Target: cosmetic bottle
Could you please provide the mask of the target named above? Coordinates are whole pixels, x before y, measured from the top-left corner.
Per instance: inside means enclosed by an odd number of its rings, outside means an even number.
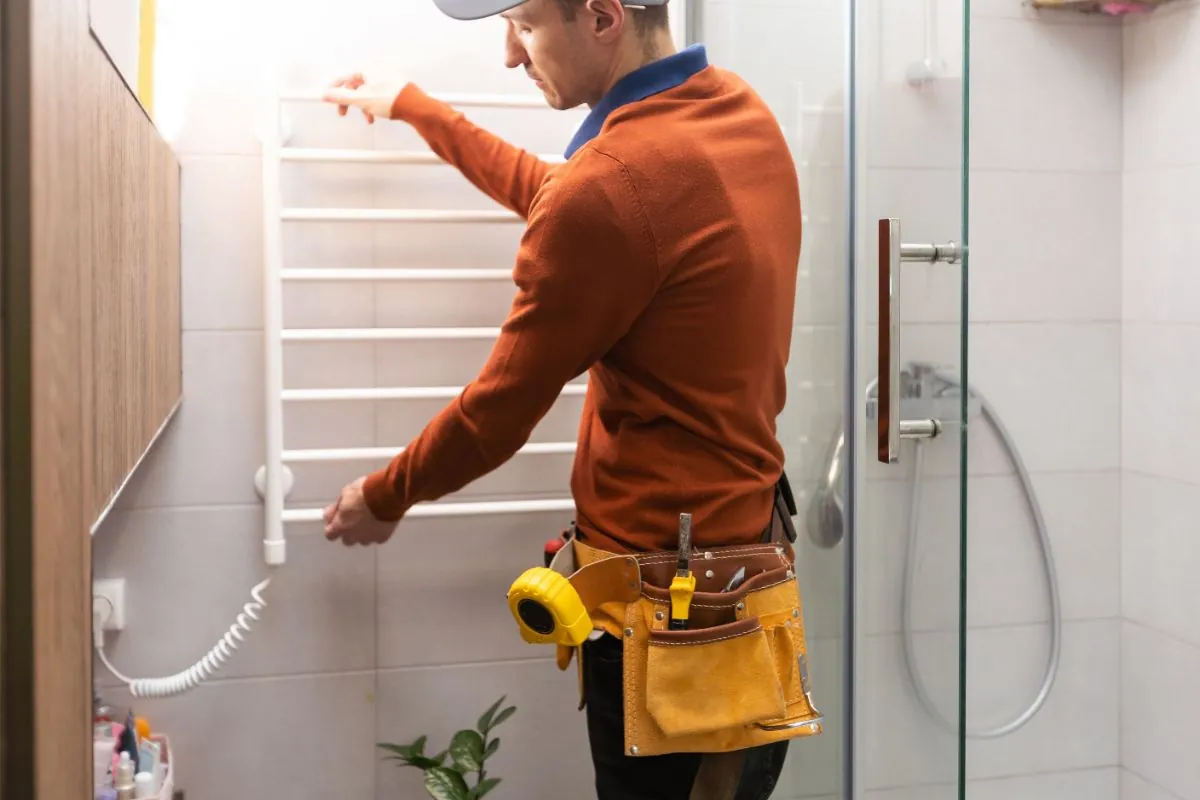
[[[112,770],[116,745],[116,739],[111,736],[111,730],[98,730],[94,737],[94,791],[99,794],[100,790],[113,787]]]
[[[147,772],[139,772],[134,779],[134,797],[138,800],[146,800],[154,797],[157,791],[154,785],[154,778],[152,774]]]
[[[128,752],[123,751],[118,766],[115,782],[116,796],[117,800],[135,800],[134,766]]]

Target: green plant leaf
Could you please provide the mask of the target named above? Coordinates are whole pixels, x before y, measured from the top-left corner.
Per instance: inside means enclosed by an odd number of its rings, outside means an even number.
[[[427,771],[424,784],[427,792],[435,800],[471,800],[470,789],[461,775],[453,770],[445,767],[438,766]]]
[[[388,743],[379,743],[377,747],[388,752],[393,754],[391,757],[403,760],[410,760],[415,754],[410,746],[406,745],[399,745]]]
[[[483,797],[499,785],[502,780],[498,778],[489,778],[482,781],[477,785],[471,789],[469,796],[469,800],[478,800]]]
[[[494,729],[500,725],[508,719],[515,713],[516,709],[513,705],[506,708],[502,711],[492,720],[491,729]]]
[[[431,758],[439,765],[443,765],[448,754],[449,754],[449,749],[442,751],[436,755]]]
[[[489,742],[485,751],[484,758],[489,758],[495,754],[500,747],[500,739],[494,739]]]
[[[450,745],[450,756],[454,765],[462,771],[476,771],[481,768],[484,756],[484,742],[479,733],[473,730],[462,730],[455,734]]]
[[[492,721],[496,713],[504,702],[507,696],[503,696],[498,700],[482,715],[477,724],[477,730],[482,734],[486,734],[493,725]]]

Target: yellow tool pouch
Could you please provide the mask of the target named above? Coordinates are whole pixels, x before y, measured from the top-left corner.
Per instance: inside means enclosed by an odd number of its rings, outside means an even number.
[[[571,538],[550,566],[576,584],[589,587],[589,611],[597,628],[623,639],[625,730],[626,753],[641,756],[686,752],[714,753],[734,751],[822,732],[823,718],[812,702],[800,594],[791,563],[783,547],[767,544],[697,550],[691,558],[691,569],[697,580],[687,630],[668,630],[671,604],[668,589],[676,568],[676,553],[667,552],[615,557]],[[637,561],[637,592],[629,592],[629,561]],[[558,665],[564,670],[569,663],[572,648],[559,647]],[[742,567],[745,581],[732,591],[722,591]],[[597,588],[603,573],[613,576],[607,592]],[[595,570],[590,580],[582,580],[589,569]],[[624,566],[605,563],[615,558]]]

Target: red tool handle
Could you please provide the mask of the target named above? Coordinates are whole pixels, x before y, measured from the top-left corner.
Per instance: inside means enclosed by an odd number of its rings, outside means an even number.
[[[547,541],[544,546],[544,565],[548,568],[556,554],[560,551],[565,544],[565,540],[560,537],[556,537]]]

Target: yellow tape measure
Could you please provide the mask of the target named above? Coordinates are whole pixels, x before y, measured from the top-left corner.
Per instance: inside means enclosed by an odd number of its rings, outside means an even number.
[[[570,647],[581,646],[593,630],[593,623],[577,591],[567,578],[558,572],[544,567],[535,567],[528,570],[515,580],[508,592],[508,603],[511,612],[518,623],[522,637],[527,642],[535,644],[557,644]]]

